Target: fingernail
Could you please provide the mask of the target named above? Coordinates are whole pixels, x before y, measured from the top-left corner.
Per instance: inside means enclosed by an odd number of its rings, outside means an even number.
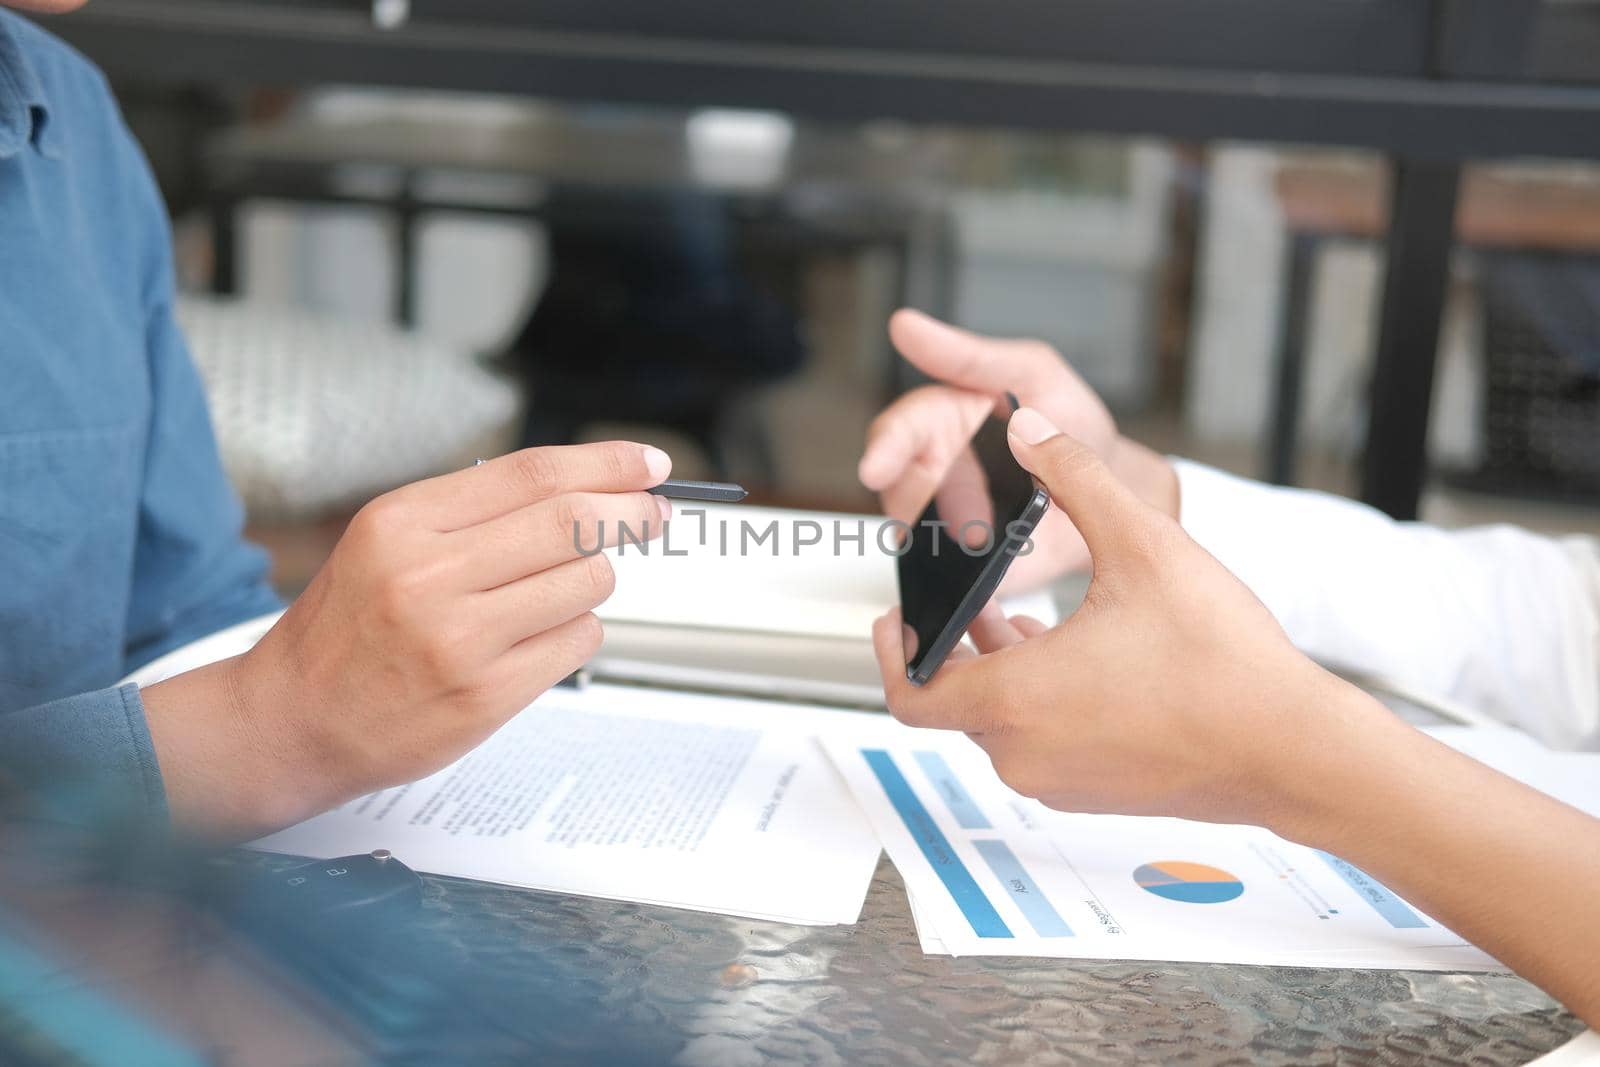
[[[1027,444],[1036,445],[1049,438],[1058,435],[1061,431],[1041,413],[1031,407],[1021,407],[1013,414],[1008,425],[1008,432]]]
[[[656,496],[655,500],[659,509],[661,518],[664,521],[670,520],[673,511],[671,503],[669,499],[663,496]]]
[[[658,483],[666,478],[671,471],[672,463],[670,456],[660,449],[648,445],[644,450],[644,458],[647,470],[653,480],[652,484]]]

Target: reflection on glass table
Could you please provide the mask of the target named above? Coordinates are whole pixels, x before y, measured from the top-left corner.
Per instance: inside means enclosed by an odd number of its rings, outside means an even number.
[[[879,866],[861,921],[855,926],[805,927],[542,893],[423,875],[420,904],[315,922],[250,904],[263,873],[296,861],[242,853],[197,856],[124,836],[114,848],[72,845],[7,834],[0,953],[0,1050],[6,1063],[273,1063],[991,1063],[1240,1062],[1313,1063],[1351,1055],[1372,1063],[1454,1062],[1520,1065],[1563,1043],[1582,1027],[1549,998],[1515,976],[1098,961],[957,959],[921,953],[901,880],[886,860]]]

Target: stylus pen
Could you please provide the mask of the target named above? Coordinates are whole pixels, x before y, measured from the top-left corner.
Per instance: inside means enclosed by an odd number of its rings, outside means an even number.
[[[735,503],[743,500],[747,495],[747,491],[737,484],[690,480],[673,480],[669,479],[648,490],[650,493],[675,499],[698,501]]]

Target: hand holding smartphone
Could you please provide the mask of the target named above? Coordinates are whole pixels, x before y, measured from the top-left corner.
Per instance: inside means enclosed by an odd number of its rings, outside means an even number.
[[[911,632],[907,640],[907,678],[917,686],[929,681],[997,589],[1012,560],[1028,546],[1031,535],[1049,508],[1049,495],[1013,458],[1007,439],[1007,421],[993,415],[981,425],[967,448],[955,459],[906,536],[898,562],[898,581],[903,621]],[[1013,411],[1018,405],[1016,397],[1006,394]]]

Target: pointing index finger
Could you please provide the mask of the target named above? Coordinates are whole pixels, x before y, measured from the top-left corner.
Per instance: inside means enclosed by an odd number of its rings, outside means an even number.
[[[1028,400],[1034,400],[1057,384],[1066,365],[1047,345],[1033,341],[983,337],[911,309],[901,309],[891,318],[890,333],[895,346],[911,363],[934,379],[988,394],[1011,391]]]

